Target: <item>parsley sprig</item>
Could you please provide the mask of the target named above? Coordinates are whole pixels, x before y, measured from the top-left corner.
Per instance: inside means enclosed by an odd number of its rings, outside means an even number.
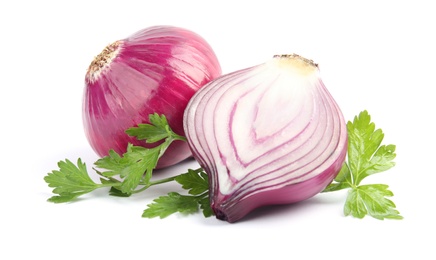
[[[53,193],[59,194],[50,198],[49,201],[56,202],[67,202],[96,189],[104,187],[111,187],[114,194],[123,194],[127,196],[147,188],[155,184],[151,179],[152,173],[159,159],[172,142],[176,140],[186,140],[185,138],[174,133],[169,127],[165,116],[161,116],[154,114],[149,117],[151,124],[142,124],[128,130],[127,134],[134,134],[140,131],[141,133],[139,138],[154,136],[146,141],[150,143],[164,140],[160,145],[149,149],[129,144],[127,148],[127,152],[121,156],[113,150],[109,151],[109,155],[98,160],[94,163],[97,168],[102,169],[102,171],[94,169],[100,176],[101,183],[95,183],[89,176],[86,165],[79,158],[76,165],[68,160],[58,162],[59,170],[54,170],[43,179],[48,183],[49,187],[53,187]],[[141,189],[137,190],[137,186],[143,186]]]
[[[382,184],[369,184],[361,185],[361,182],[370,175],[385,171],[391,168],[396,164],[393,161],[396,156],[395,151],[395,145],[381,145],[384,135],[381,129],[376,129],[375,124],[371,122],[371,118],[366,110],[355,117],[352,123],[350,120],[347,124],[348,138],[348,149],[347,160],[334,180],[323,192],[330,192],[345,189],[349,189],[343,212],[346,216],[351,215],[357,218],[362,218],[368,215],[380,220],[387,219],[403,219],[393,202],[386,197],[393,197],[392,191],[388,190],[388,185]]]
[[[186,141],[185,137],[179,135],[172,131],[164,115],[153,114],[149,116],[150,124],[140,124],[127,130],[126,133],[148,143],[162,142],[154,148],[146,148],[129,144],[125,153],[121,156],[113,150],[109,151],[109,155],[98,160],[94,164],[96,168],[93,168],[100,177],[100,183],[94,182],[90,177],[85,163],[78,159],[76,165],[67,159],[58,163],[59,169],[51,171],[44,179],[53,190],[54,195],[48,201],[56,203],[63,203],[73,201],[78,197],[100,188],[110,188],[109,194],[114,196],[127,197],[145,190],[152,186],[174,181],[178,182],[189,193],[185,195],[174,192],[158,198],[144,211],[143,216],[148,218],[157,217],[163,218],[177,212],[186,213],[194,213],[201,209],[205,217],[212,216],[212,211],[209,204],[208,187],[208,179],[202,168],[194,170],[189,169],[186,173],[162,179],[152,180],[152,174],[159,160],[169,146],[175,141]]]
[[[51,172],[44,179],[53,190],[55,195],[47,200],[56,203],[62,203],[72,201],[78,197],[100,188],[109,188],[109,194],[114,196],[127,197],[145,190],[152,186],[174,181],[180,184],[185,193],[172,192],[154,199],[143,212],[142,216],[146,218],[164,218],[175,213],[193,214],[201,210],[204,216],[208,217],[213,215],[209,202],[209,190],[208,177],[202,168],[194,170],[190,169],[185,173],[167,178],[156,180],[152,180],[152,174],[160,158],[171,144],[175,141],[186,141],[185,137],[178,135],[172,131],[164,115],[151,114],[149,118],[151,124],[140,124],[136,127],[128,129],[126,133],[141,140],[145,139],[149,143],[162,142],[154,148],[145,148],[129,144],[126,153],[119,155],[114,150],[109,151],[109,155],[96,161],[93,168],[100,177],[100,183],[94,182],[90,177],[85,163],[79,158],[75,164],[67,159],[58,163],[59,169]],[[378,219],[402,219],[393,202],[389,198],[394,195],[385,184],[360,184],[364,179],[373,174],[388,170],[394,166],[395,150],[395,145],[381,145],[384,135],[381,129],[376,129],[367,111],[363,111],[351,121],[347,122],[348,140],[348,149],[347,160],[334,180],[323,192],[330,192],[345,189],[349,189],[344,208],[344,214],[360,218],[368,215]]]

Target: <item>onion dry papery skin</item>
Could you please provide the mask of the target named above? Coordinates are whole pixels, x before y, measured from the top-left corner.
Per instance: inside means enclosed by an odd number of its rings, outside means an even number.
[[[120,154],[126,153],[128,143],[149,148],[154,147],[160,143],[148,144],[143,140],[139,140],[126,134],[126,130],[141,123],[149,123],[149,115],[155,113],[165,115],[173,131],[180,135],[184,135],[183,126],[183,113],[190,99],[196,91],[213,79],[221,75],[221,68],[214,52],[209,44],[199,35],[186,29],[170,26],[155,26],[141,30],[125,39],[117,41],[107,46],[91,63],[86,74],[83,104],[83,120],[86,136],[91,146],[100,157],[106,156],[111,149]],[[185,141],[174,141],[160,159],[156,168],[161,168],[173,165],[193,155]]]
[[[217,218],[231,222],[238,221],[256,208],[267,205],[295,203],[310,198],[323,190],[336,176],[345,160],[347,145],[347,137],[346,124],[341,111],[337,104],[322,82],[317,64],[296,54],[278,55],[262,64],[221,76],[206,85],[194,95],[185,111],[184,120],[185,133],[194,157],[209,175],[209,192],[211,206]]]

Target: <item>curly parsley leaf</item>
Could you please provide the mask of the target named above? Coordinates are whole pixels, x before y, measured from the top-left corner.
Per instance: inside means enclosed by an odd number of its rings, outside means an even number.
[[[380,184],[360,185],[361,181],[370,175],[388,170],[394,166],[395,152],[395,145],[381,145],[384,135],[381,129],[376,129],[375,124],[371,122],[371,118],[367,111],[362,111],[359,115],[354,118],[353,122],[349,121],[347,124],[348,136],[348,148],[347,161],[332,183],[322,192],[327,192],[350,188],[344,208],[344,214],[353,216],[359,218],[369,215],[377,219],[402,219],[402,217],[395,208],[395,204],[385,197],[392,197],[393,193],[389,190],[387,185]]]

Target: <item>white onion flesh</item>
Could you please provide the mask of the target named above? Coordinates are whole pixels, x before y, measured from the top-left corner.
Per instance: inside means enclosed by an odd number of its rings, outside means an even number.
[[[311,61],[295,54],[276,56],[268,62],[219,77],[206,85],[195,94],[187,106],[184,116],[184,130],[194,156],[209,175],[211,206],[218,218],[232,222],[237,221],[256,208],[267,205],[293,203],[312,197],[324,189],[338,173],[345,159],[347,144],[346,126],[341,111],[321,80],[318,66]]]

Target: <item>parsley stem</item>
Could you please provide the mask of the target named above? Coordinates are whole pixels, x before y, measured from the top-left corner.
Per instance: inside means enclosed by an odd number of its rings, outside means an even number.
[[[154,181],[150,181],[147,183],[141,183],[138,185],[145,185],[142,188],[131,192],[133,193],[131,194],[141,192],[147,189],[152,186],[169,182],[173,181],[177,180],[175,179],[180,175],[175,175],[177,176],[174,176],[158,180]],[[198,173],[204,170],[201,168],[199,168],[193,171],[196,173]],[[202,197],[206,194],[202,194],[198,196],[196,197]]]
[[[206,196],[209,196],[209,191],[207,191],[203,193],[193,197],[200,199]]]
[[[187,142],[187,141],[186,137],[180,135],[174,134],[173,135],[174,140],[184,141]]]
[[[174,181],[177,176],[173,176],[173,177],[166,178],[155,181],[150,181],[148,185],[149,186],[157,185],[160,184],[169,182]]]
[[[169,182],[174,181],[177,176],[173,176],[173,177],[166,178],[155,181],[151,181],[145,184],[141,184],[145,186],[140,189],[139,189],[132,191],[132,194],[141,192],[147,189],[152,186],[160,184]]]

